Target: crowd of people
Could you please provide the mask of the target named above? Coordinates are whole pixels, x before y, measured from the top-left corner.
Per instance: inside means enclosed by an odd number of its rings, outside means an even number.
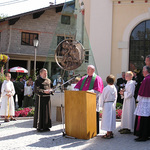
[[[139,72],[135,69],[134,72],[129,71],[125,72],[122,73],[122,78],[117,79],[118,93],[117,95],[117,91],[113,85],[114,83],[114,77],[112,76],[108,76],[106,80],[108,84],[104,89],[102,93],[102,95],[100,99],[102,108],[103,108],[102,120],[102,124],[101,128],[107,131],[107,134],[103,136],[103,138],[108,139],[113,138],[113,132],[115,128],[116,123],[115,125],[116,116],[115,118],[116,109],[115,105],[117,101],[121,103],[123,103],[122,115],[121,120],[121,129],[119,130],[120,134],[130,134],[132,131],[136,137],[137,136],[135,139],[136,142],[145,141],[149,140],[150,134],[150,91],[149,93],[150,85],[150,55],[148,55],[145,60],[145,62],[146,66],[144,66],[142,71],[144,79],[143,80],[142,76],[138,75]],[[117,96],[118,94],[118,100],[117,98],[116,94]],[[138,103],[136,107],[136,102]]]
[[[108,132],[101,137],[105,139],[110,139],[114,137],[113,133],[116,128],[116,103],[117,101],[124,104],[123,105],[121,123],[121,129],[119,130],[120,134],[129,134],[132,132],[137,136],[136,141],[147,141],[150,136],[150,91],[149,93],[150,85],[150,55],[148,55],[145,60],[146,67],[145,65],[142,72],[143,73],[144,79],[137,74],[139,73],[136,69],[134,72],[130,71],[124,72],[122,74],[122,78],[117,79],[117,82],[115,86],[115,79],[114,75],[109,75],[106,79],[107,85],[108,86],[104,87],[101,77],[95,74],[95,68],[92,64],[87,67],[87,74],[81,78],[77,78],[73,80],[72,84],[68,86],[68,90],[77,90],[90,91],[96,93],[96,106],[97,130],[97,134],[99,134],[99,114],[101,107],[103,112],[102,114],[101,129],[105,130]],[[3,82],[1,90],[2,98],[2,102],[0,112],[0,116],[5,116],[5,122],[12,120],[16,120],[13,118],[15,109],[15,92],[18,96],[18,101],[19,107],[25,106],[23,107],[33,106],[33,90],[35,97],[35,109],[33,127],[37,129],[38,132],[49,131],[52,126],[51,115],[51,106],[50,95],[53,95],[55,91],[52,89],[52,85],[56,86],[55,84],[60,81],[62,85],[65,81],[58,79],[52,84],[50,79],[48,79],[47,74],[47,70],[44,68],[42,68],[39,75],[37,79],[34,84],[31,77],[26,82],[26,78],[20,77],[17,83],[13,78],[10,82],[11,77],[11,73],[6,73],[6,80]],[[117,91],[116,85],[119,87]],[[136,107],[136,102],[138,103]]]
[[[18,106],[19,108],[24,107],[29,107],[34,106],[33,103],[33,99],[34,87],[34,83],[32,79],[32,77],[30,77],[27,79],[26,80],[26,76],[20,76],[17,81],[15,78],[12,78],[11,80],[13,83],[15,89],[15,93],[14,97],[15,107],[17,107],[16,104],[16,94],[18,97]]]
[[[106,134],[101,137],[105,139],[110,139],[114,137],[113,131],[116,129],[116,103],[117,101],[124,104],[123,105],[121,123],[121,129],[119,130],[120,134],[128,134],[132,133],[136,136],[135,141],[139,142],[141,141],[145,141],[149,140],[150,134],[150,91],[149,93],[150,85],[150,55],[148,55],[145,60],[145,62],[146,66],[144,66],[142,71],[143,75],[143,77],[138,74],[140,73],[136,70],[134,70],[134,74],[132,71],[123,72],[122,75],[122,79],[117,79],[118,93],[115,84],[114,86],[115,78],[113,75],[109,75],[106,79],[107,85],[104,89],[103,84],[103,83],[100,77],[95,74],[95,67],[91,65],[88,66],[87,71],[87,76],[82,77],[75,87],[77,89],[86,91],[87,90],[93,90],[94,93],[96,93],[96,99],[97,109],[96,107],[97,116],[99,115],[99,107],[102,107],[102,114],[101,129],[102,129],[108,132]],[[99,123],[98,116],[97,119],[97,135],[99,132]],[[138,103],[136,107],[136,102],[138,102]],[[117,98],[118,95],[118,100]]]

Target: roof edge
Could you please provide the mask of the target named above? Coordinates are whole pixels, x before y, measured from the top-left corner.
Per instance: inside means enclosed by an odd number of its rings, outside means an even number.
[[[12,16],[1,19],[0,18],[0,22],[8,21],[8,20],[21,17],[27,15],[28,15],[42,11],[55,8],[60,7],[64,5],[64,3],[60,3],[62,4],[52,5],[50,5],[50,6],[38,9],[27,12],[19,14]]]

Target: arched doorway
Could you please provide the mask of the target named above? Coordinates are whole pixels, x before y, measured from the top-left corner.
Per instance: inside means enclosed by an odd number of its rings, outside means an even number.
[[[140,71],[143,67],[145,63],[144,62],[146,56],[150,54],[150,20],[145,20],[147,21],[144,21],[137,25],[132,31],[130,36],[129,59],[129,70],[133,71],[135,69],[140,69]]]

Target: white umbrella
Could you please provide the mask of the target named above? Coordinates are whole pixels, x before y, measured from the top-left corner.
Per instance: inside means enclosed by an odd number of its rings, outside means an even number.
[[[12,72],[24,73],[28,73],[28,69],[27,71],[25,68],[17,66],[18,67],[15,67],[11,68],[7,71]]]

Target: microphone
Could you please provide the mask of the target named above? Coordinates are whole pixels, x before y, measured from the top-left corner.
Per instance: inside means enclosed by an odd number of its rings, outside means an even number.
[[[80,76],[80,74],[77,74],[72,77],[75,77]]]

